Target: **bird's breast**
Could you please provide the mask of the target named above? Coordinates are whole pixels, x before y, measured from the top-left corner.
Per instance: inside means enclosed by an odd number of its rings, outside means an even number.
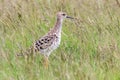
[[[53,42],[54,48],[55,50],[58,46],[59,47],[61,40],[61,36],[59,36],[61,35],[57,36],[54,43]]]

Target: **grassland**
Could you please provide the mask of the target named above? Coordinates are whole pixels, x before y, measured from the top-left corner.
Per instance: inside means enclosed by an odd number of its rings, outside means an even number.
[[[0,80],[120,80],[120,7],[119,0],[53,0],[0,0]],[[55,51],[51,54],[49,59],[50,61],[49,68],[47,69],[44,68],[42,62],[42,55],[36,54],[35,59],[33,63],[27,63],[23,57],[16,57],[16,54],[21,51],[25,50],[31,46],[33,42],[43,35],[53,27],[56,17],[56,12],[61,11],[67,12],[67,14],[78,19],[75,20],[65,20],[63,24],[62,41],[60,47]]]

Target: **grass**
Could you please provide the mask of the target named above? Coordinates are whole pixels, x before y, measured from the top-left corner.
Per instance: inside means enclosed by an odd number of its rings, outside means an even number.
[[[0,79],[3,80],[120,80],[120,23],[120,15],[119,17],[120,11],[119,0],[62,0],[43,0],[45,1],[39,0],[0,0],[0,66]],[[63,24],[62,39],[60,47],[49,56],[50,64],[48,70],[43,67],[42,61],[43,56],[36,54],[34,63],[26,63],[24,58],[19,58],[15,56],[15,55],[22,50],[25,50],[31,46],[33,42],[43,35],[52,28],[55,22],[55,18],[56,12],[61,11],[61,10],[67,12],[71,16],[72,16],[78,19],[74,20],[65,20]]]

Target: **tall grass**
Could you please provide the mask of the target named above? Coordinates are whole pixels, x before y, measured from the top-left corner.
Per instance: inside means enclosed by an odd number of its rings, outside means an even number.
[[[0,0],[0,79],[3,80],[120,80],[120,24],[120,11],[119,0],[53,0]],[[42,62],[42,55],[36,53],[35,59],[33,63],[26,63],[24,57],[16,57],[16,54],[21,51],[25,50],[31,46],[33,42],[46,33],[52,28],[55,22],[56,18],[56,13],[59,11],[63,11],[67,12],[67,14],[76,18],[76,20],[65,20],[63,24],[62,38],[60,47],[50,55],[49,62],[50,62],[48,70],[44,68]]]

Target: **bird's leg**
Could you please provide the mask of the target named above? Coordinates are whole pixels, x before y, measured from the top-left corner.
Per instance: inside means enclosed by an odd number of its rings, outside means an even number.
[[[44,56],[44,67],[47,68],[48,68],[49,63],[48,56]]]

